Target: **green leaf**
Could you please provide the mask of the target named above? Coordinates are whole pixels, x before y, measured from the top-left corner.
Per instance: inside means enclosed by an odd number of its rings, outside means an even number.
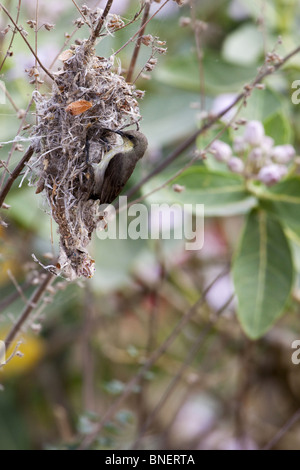
[[[227,63],[212,51],[208,51],[208,53],[204,56],[203,65],[205,72],[205,89],[206,93],[218,94],[228,92],[236,92],[238,88],[242,87],[257,74],[256,67],[252,66],[246,67],[242,65]],[[164,83],[168,86],[172,86],[181,89],[197,92],[199,93],[200,86],[199,71],[199,64],[196,54],[186,54],[184,55],[177,55],[166,61],[163,68],[158,68],[155,72],[155,79],[160,82]]]
[[[291,251],[281,225],[266,212],[261,210],[253,210],[248,216],[240,244],[233,263],[233,277],[238,303],[238,318],[246,334],[252,339],[257,339],[269,330],[273,324],[282,314],[289,298],[293,282],[293,267]]]
[[[285,114],[281,111],[277,111],[277,112],[265,120],[264,125],[266,135],[273,137],[275,145],[281,145],[290,142],[291,138],[291,127],[290,123]]]
[[[167,203],[171,204],[176,203],[193,205],[193,212],[197,212],[196,204],[204,204],[205,216],[221,216],[245,213],[256,204],[256,199],[250,196],[245,188],[243,179],[238,175],[214,171],[201,167],[194,167],[189,168],[185,171],[168,186],[156,192],[146,199],[152,203]],[[152,179],[143,189],[146,194],[166,181],[167,177],[163,179],[161,177]],[[179,193],[172,189],[173,184],[178,184],[184,186],[185,190]]]
[[[266,210],[276,215],[279,220],[283,223],[300,238],[300,176],[294,176],[284,180],[281,182],[266,190],[259,196],[262,207]]]
[[[140,103],[140,107],[143,118],[142,130],[148,138],[150,147],[156,149],[167,144],[170,145],[189,134],[195,129],[196,111],[189,106],[189,103],[195,102],[199,100],[199,94],[188,91],[181,90],[180,93],[175,89],[169,86],[165,86],[160,84],[153,84],[157,85],[147,93],[145,99]]]
[[[263,122],[272,116],[276,113],[281,111],[283,106],[283,100],[277,93],[267,88],[263,90],[256,89],[251,93],[251,97],[248,99],[246,107],[241,110],[240,116],[250,120],[259,120]]]
[[[223,44],[222,54],[224,59],[232,63],[242,65],[250,65],[257,62],[257,61],[263,52],[263,38],[262,34],[254,24],[250,23],[248,24],[244,24],[227,36]]]

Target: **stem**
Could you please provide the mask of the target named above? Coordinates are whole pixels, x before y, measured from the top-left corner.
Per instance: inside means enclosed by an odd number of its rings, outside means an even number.
[[[41,62],[34,50],[31,46],[29,42],[27,40],[22,31],[16,23],[8,11],[1,2],[0,5],[0,6],[12,22],[18,31],[25,42],[27,46],[33,55],[40,66],[49,77],[53,80],[54,80],[54,77]]]
[[[111,8],[113,1],[114,0],[108,0],[106,4],[105,8],[99,21],[97,25],[90,38],[91,42],[95,42],[95,40],[99,37],[102,27],[107,16]]]
[[[132,81],[132,77],[140,49],[141,43],[141,39],[144,33],[146,26],[147,21],[149,14],[151,3],[146,3],[145,7],[141,24],[142,24],[142,26],[139,31],[138,38],[136,42],[135,46],[127,74],[126,80],[128,83]]]
[[[16,135],[17,136],[19,135],[21,131],[23,126],[26,119],[26,117],[33,101],[33,98],[31,98],[25,111],[25,113],[22,119],[21,120],[19,128]],[[8,167],[13,153],[15,149],[16,144],[15,142],[12,146],[7,158],[6,162],[6,166]],[[0,179],[0,195],[1,193],[1,189],[5,179],[5,172],[3,172],[2,176]],[[1,202],[0,204],[0,209],[1,207]]]
[[[30,314],[35,307],[47,288],[54,279],[55,276],[51,273],[48,273],[43,281],[33,294],[24,310],[21,314],[19,318],[6,337],[5,342],[6,348],[10,345],[20,329],[28,318]]]
[[[12,36],[8,47],[7,50],[6,54],[5,54],[1,64],[0,67],[0,71],[1,71],[6,60],[8,56],[8,52],[9,52],[12,46],[13,42],[16,32],[16,27],[15,27],[12,33]],[[18,22],[20,13],[21,1],[22,0],[19,0],[17,10],[16,22]]]
[[[115,56],[120,53],[123,49],[139,35],[140,31],[145,29],[146,25],[154,18],[169,1],[170,0],[166,0],[156,11],[142,26],[128,41],[113,54]]]

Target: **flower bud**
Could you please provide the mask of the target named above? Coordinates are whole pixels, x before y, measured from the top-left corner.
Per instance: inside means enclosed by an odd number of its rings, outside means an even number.
[[[262,150],[265,154],[269,154],[274,144],[274,139],[269,136],[264,136],[262,140],[261,145]]]
[[[262,168],[261,169],[258,174],[258,179],[262,182],[268,186],[272,186],[278,182],[287,174],[287,170],[286,166],[282,165],[275,164],[271,164]]]
[[[247,144],[244,140],[244,138],[240,136],[236,136],[234,139],[233,144],[233,149],[236,154],[242,154],[247,148]]]
[[[259,146],[263,140],[264,136],[264,128],[261,122],[259,121],[249,121],[245,127],[244,138],[245,141],[252,146]]]
[[[289,163],[294,157],[296,152],[293,146],[289,144],[285,144],[287,145],[282,145],[276,146],[273,148],[272,153],[271,155],[273,160],[277,163],[284,164]]]
[[[261,147],[254,147],[249,153],[248,157],[249,161],[256,162],[260,160],[263,156],[263,151]]]
[[[225,162],[229,160],[229,159],[232,155],[232,151],[230,146],[224,142],[219,140],[217,140],[213,142],[209,148],[209,149],[214,156],[218,161]]]
[[[242,173],[243,173],[245,167],[244,163],[240,158],[236,157],[231,157],[227,163],[228,167],[232,172],[241,174]]]

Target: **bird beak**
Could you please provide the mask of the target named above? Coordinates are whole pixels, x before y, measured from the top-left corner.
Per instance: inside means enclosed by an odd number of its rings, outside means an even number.
[[[124,135],[124,133],[122,131],[118,130],[114,130],[106,128],[103,128],[104,131],[106,131],[110,132],[115,133],[123,137]]]
[[[116,131],[111,131],[115,133],[116,133],[122,137],[124,136],[124,133],[122,131],[118,130]]]

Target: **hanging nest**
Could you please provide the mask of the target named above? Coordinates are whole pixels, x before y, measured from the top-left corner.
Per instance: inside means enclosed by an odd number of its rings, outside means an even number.
[[[113,63],[111,59],[96,56],[92,41],[86,40],[82,44],[72,47],[61,54],[60,59],[63,63],[63,69],[56,72],[51,95],[46,97],[35,91],[34,97],[37,111],[37,122],[33,134],[33,142],[35,153],[31,166],[33,173],[32,181],[37,187],[37,193],[44,190],[50,209],[50,213],[57,224],[60,237],[60,252],[57,269],[71,279],[79,277],[92,277],[94,272],[94,261],[87,252],[87,247],[91,240],[92,234],[99,222],[98,202],[90,199],[93,177],[90,165],[100,162],[105,152],[116,144],[117,136],[110,132],[136,123],[141,119],[137,99],[139,91],[135,91],[133,86],[127,83],[121,75],[112,71]]]

